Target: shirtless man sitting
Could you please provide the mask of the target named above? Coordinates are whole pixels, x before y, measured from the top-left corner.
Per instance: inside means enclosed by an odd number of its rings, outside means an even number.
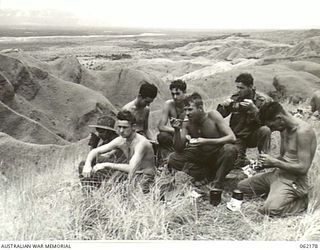
[[[173,146],[173,142],[174,128],[168,124],[168,120],[172,118],[181,119],[183,120],[185,116],[184,107],[184,101],[186,90],[186,83],[181,80],[176,80],[170,83],[169,89],[171,90],[172,99],[166,101],[162,110],[161,119],[158,126],[159,132],[160,132],[157,137],[161,158],[165,163],[169,154],[174,151]]]
[[[197,181],[205,180],[212,181],[216,188],[222,188],[224,179],[232,168],[237,156],[237,149],[235,145],[229,143],[235,142],[235,136],[230,128],[224,120],[220,113],[214,110],[206,113],[203,108],[203,102],[201,97],[197,92],[185,98],[185,112],[188,119],[183,121],[175,119],[171,123],[174,129],[174,133],[173,146],[176,152],[170,154],[168,164],[169,168],[173,168],[185,172],[191,176]]]
[[[251,195],[261,195],[268,192],[268,196],[261,211],[261,212],[270,216],[281,216],[298,213],[307,208],[308,187],[307,174],[313,160],[317,145],[316,136],[312,127],[307,123],[299,119],[292,116],[289,112],[285,111],[279,102],[270,102],[262,106],[259,112],[261,121],[269,127],[273,131],[280,131],[281,135],[280,157],[275,158],[267,154],[261,154],[259,159],[263,168],[274,168],[270,172],[258,174],[242,181],[238,183],[238,187],[244,194]]]
[[[134,116],[136,121],[136,132],[144,136],[149,139],[152,139],[152,137],[148,127],[148,121],[150,112],[150,108],[149,107],[156,97],[158,91],[156,86],[147,82],[144,82],[140,87],[138,97],[124,106],[122,107],[124,108],[121,109],[130,111]]]
[[[131,112],[123,110],[119,112],[117,116],[118,122],[117,129],[119,136],[107,144],[101,146],[90,151],[87,157],[83,170],[82,175],[88,178],[107,170],[113,169],[128,173],[129,181],[130,183],[132,181],[133,177],[139,175],[140,180],[139,181],[143,192],[145,193],[149,192],[150,186],[153,182],[156,171],[154,161],[154,152],[151,143],[143,136],[135,132],[135,119]],[[125,155],[128,160],[128,163],[115,163],[109,162],[99,163],[92,167],[92,163],[97,156],[114,150],[119,148]]]

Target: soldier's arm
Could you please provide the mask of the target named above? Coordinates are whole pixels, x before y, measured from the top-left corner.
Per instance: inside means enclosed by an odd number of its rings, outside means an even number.
[[[135,150],[135,151],[129,162],[130,163],[114,163],[108,162],[100,163],[95,165],[94,170],[97,171],[105,168],[117,170],[128,173],[129,175],[129,180],[131,181],[145,154],[147,146],[148,145],[145,144],[149,142],[141,142],[136,145]]]
[[[173,127],[167,125],[169,117],[170,111],[170,101],[166,101],[162,110],[161,117],[160,121],[158,125],[158,128],[160,132],[167,132],[172,133],[174,132],[174,128],[171,128]]]
[[[285,138],[284,136],[284,132],[281,132],[280,135],[281,138],[280,143],[280,157],[279,155],[278,159],[282,159],[283,155],[284,157],[285,151],[284,142]]]
[[[265,103],[273,101],[272,100],[272,98],[267,98],[263,96],[256,93],[257,99],[255,103],[251,106],[247,112],[248,114],[249,121],[250,123],[254,123],[258,124],[263,125],[261,122],[259,115],[259,110]]]
[[[227,99],[221,103],[217,105],[217,110],[222,116],[224,118],[230,115],[231,113],[231,108],[233,100],[235,100],[235,96],[237,95],[232,95],[231,98]]]
[[[297,134],[298,154],[298,162],[296,163],[283,161],[281,160],[275,159],[272,165],[272,167],[277,167],[281,169],[285,170],[294,174],[306,174],[308,171],[311,165],[313,159],[314,153],[312,147],[312,143],[315,138],[315,134],[313,130],[311,129],[305,129],[303,128],[299,131],[297,131],[298,135]]]
[[[230,111],[229,107],[227,107],[221,104],[218,104],[217,109],[217,110],[224,118],[230,115],[231,112]]]
[[[151,133],[149,129],[149,118],[150,110],[148,107],[144,116],[144,125],[143,123],[144,132],[146,136],[148,139],[152,139],[152,137]]]
[[[173,146],[175,150],[175,151],[180,152],[184,150],[187,141],[186,136],[188,133],[187,126],[188,122],[178,121],[177,119],[176,123],[181,123],[180,126],[173,125],[174,129]]]
[[[137,169],[141,163],[142,160],[146,153],[148,147],[147,143],[150,143],[148,142],[140,142],[142,143],[138,143],[135,149],[134,155],[132,157],[129,162],[129,181],[131,181],[136,172]]]
[[[106,153],[111,151],[115,149],[119,146],[120,141],[119,138],[116,138],[109,143],[96,148],[90,151],[88,155],[87,156],[83,170],[82,174],[86,177],[90,176],[90,173],[92,169],[92,162],[98,155]]]

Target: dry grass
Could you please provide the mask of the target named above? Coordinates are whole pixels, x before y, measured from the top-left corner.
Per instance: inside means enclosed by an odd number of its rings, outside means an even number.
[[[310,180],[313,187],[310,193],[310,203],[307,211],[298,215],[285,218],[270,218],[260,214],[256,211],[263,203],[263,199],[257,199],[245,202],[241,212],[231,212],[227,210],[225,204],[230,198],[230,194],[227,190],[223,196],[223,202],[217,207],[211,206],[206,198],[200,198],[196,200],[190,196],[192,186],[187,176],[180,173],[175,176],[176,181],[175,190],[167,194],[165,201],[160,201],[159,186],[172,177],[164,172],[157,177],[156,185],[149,194],[143,195],[138,187],[128,194],[127,183],[111,179],[99,190],[89,197],[82,194],[76,171],[76,160],[66,158],[56,159],[56,168],[46,168],[40,172],[31,166],[20,179],[1,185],[0,203],[0,240],[80,240],[84,239],[93,240],[320,240],[320,214],[319,205],[320,175],[319,171],[320,155],[320,149],[318,149],[313,165],[310,171]],[[320,141],[320,123],[311,120],[317,132],[318,141]],[[73,150],[74,156],[78,152]]]

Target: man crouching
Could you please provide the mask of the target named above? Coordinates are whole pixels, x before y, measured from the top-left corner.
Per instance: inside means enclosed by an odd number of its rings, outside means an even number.
[[[215,188],[222,188],[224,179],[231,169],[232,169],[237,156],[237,149],[235,145],[229,144],[235,142],[235,135],[219,113],[215,110],[207,113],[204,111],[202,97],[197,93],[193,93],[185,99],[185,113],[187,118],[183,121],[178,119],[172,119],[171,124],[174,129],[174,134],[173,145],[176,152],[172,153],[169,157],[168,166],[187,173],[197,181],[206,180],[213,181]]]
[[[156,171],[154,161],[154,152],[151,143],[143,136],[135,132],[135,117],[128,111],[124,110],[119,112],[117,115],[118,122],[117,129],[119,136],[107,144],[101,146],[90,151],[87,157],[82,174],[85,177],[91,177],[102,171],[113,169],[128,173],[129,183],[135,176],[139,177],[140,184],[144,193],[148,193],[151,185],[153,182]],[[113,163],[109,162],[99,163],[92,167],[93,160],[99,155],[112,151],[118,149],[122,151],[126,157],[128,163]]]
[[[261,154],[259,158],[263,168],[273,168],[270,172],[259,174],[239,182],[238,187],[244,194],[251,195],[260,195],[266,193],[268,195],[261,212],[270,216],[282,216],[297,213],[307,209],[308,191],[308,182],[307,175],[315,154],[317,144],[315,132],[311,126],[306,122],[294,117],[286,111],[283,108],[278,102],[271,102],[263,105],[259,112],[261,121],[269,127],[273,131],[280,131],[281,135],[280,156],[275,158],[267,154]]]

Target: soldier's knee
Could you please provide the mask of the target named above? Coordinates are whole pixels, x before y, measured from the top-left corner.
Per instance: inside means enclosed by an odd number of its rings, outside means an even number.
[[[160,132],[157,136],[158,143],[161,145],[161,144],[165,144],[171,141],[172,139],[172,137],[170,133],[164,132]]]
[[[270,128],[266,126],[263,126],[259,128],[259,132],[260,136],[266,137],[270,137],[271,135],[271,130]]]
[[[175,169],[181,171],[183,169],[185,162],[182,158],[180,154],[179,156],[179,153],[173,152],[172,154],[171,152],[168,158],[168,165],[169,169]]]
[[[263,205],[263,210],[264,214],[271,216],[279,216],[283,214],[284,208],[281,203],[273,200],[265,202],[264,207]]]
[[[249,183],[248,179],[247,179],[240,181],[237,185],[237,187],[241,192],[246,193],[249,187]]]
[[[223,147],[224,154],[225,154],[230,157],[236,156],[238,152],[238,150],[237,146],[236,146],[232,144],[225,144]]]

